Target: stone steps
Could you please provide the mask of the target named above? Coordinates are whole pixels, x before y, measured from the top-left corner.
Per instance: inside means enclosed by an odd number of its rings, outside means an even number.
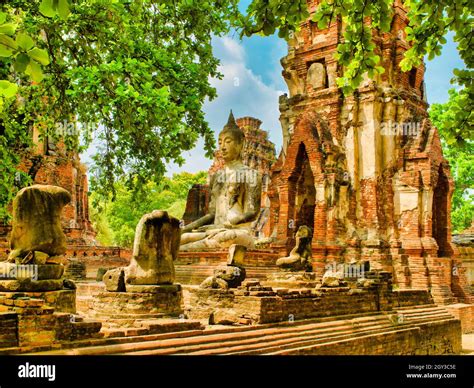
[[[165,348],[166,344],[161,345],[159,350],[141,350],[135,349],[131,352],[122,353],[129,355],[159,355],[176,354],[199,355],[212,355],[219,354],[236,355],[265,354],[269,351],[282,347],[291,348],[301,345],[323,343],[329,340],[340,340],[352,338],[362,335],[382,333],[388,330],[393,331],[394,325],[384,316],[366,320],[343,321],[337,326],[326,323],[299,327],[286,330],[275,330],[257,335],[251,332],[252,336],[235,336],[228,339],[220,338],[218,342],[212,341],[205,343],[201,342],[196,345],[187,344],[181,347],[171,348]],[[433,314],[427,319],[410,319],[411,322],[399,327],[407,328],[419,323],[432,322],[437,319],[452,319],[452,315],[446,314],[440,315]],[[264,335],[264,341],[261,340]]]
[[[315,343],[323,342],[333,338],[348,338],[355,335],[359,332],[366,330],[368,328],[348,329],[345,324],[337,329],[333,327],[325,329],[304,330],[303,332],[294,331],[284,334],[279,334],[266,336],[263,342],[261,336],[243,340],[234,338],[230,341],[224,341],[216,343],[205,344],[201,344],[193,346],[186,346],[181,348],[161,349],[149,351],[135,351],[122,354],[129,355],[159,355],[176,354],[199,355],[215,355],[219,354],[234,355],[244,355],[265,354],[266,351],[276,348],[286,347],[308,342]],[[380,330],[370,330],[373,332],[378,332],[383,331],[382,327]],[[378,327],[376,324],[369,327],[374,328]]]
[[[269,334],[278,333],[280,330],[293,332],[302,326],[309,326],[299,324],[288,328],[278,328],[240,327],[214,330],[212,329],[201,332],[199,336],[190,336],[184,341],[179,338],[166,339],[162,340],[123,344],[109,346],[107,350],[102,347],[83,349],[75,349],[73,354],[111,354],[118,353],[130,350],[138,350],[153,349],[160,345],[163,348],[173,348],[177,345],[184,345],[188,346],[193,343],[217,343],[228,340],[239,341],[248,337],[250,332],[253,337],[259,338]],[[332,325],[326,322],[321,325],[328,327],[329,332],[337,329],[337,325]],[[315,325],[310,323],[310,326]],[[70,354],[69,352],[64,354]]]
[[[321,328],[321,324],[311,325],[307,325],[296,328],[254,330],[250,333],[243,333],[239,334],[233,333],[226,335],[205,336],[208,337],[194,341],[189,341],[185,344],[181,344],[179,341],[160,344],[160,349],[153,349],[154,344],[148,344],[140,349],[134,347],[132,352],[122,354],[131,354],[135,355],[148,354],[152,355],[179,354],[193,354],[200,351],[207,350],[206,354],[213,354],[213,350],[219,353],[226,352],[231,348],[238,347],[236,348],[248,349],[254,345],[261,346],[263,337],[265,342],[280,339],[285,339],[293,341],[304,333],[313,335],[318,333],[323,336],[330,336],[343,331],[346,329],[347,324],[331,325],[324,323]]]
[[[201,351],[186,353],[188,355],[216,355],[220,354],[233,355],[266,355],[291,354],[292,350],[313,347],[320,345],[327,346],[328,343],[332,343],[350,340],[370,335],[374,335],[383,334],[387,332],[394,332],[402,330],[406,330],[414,326],[406,326],[402,329],[395,329],[390,325],[376,325],[369,328],[345,331],[334,335],[315,335],[308,331],[302,335],[285,340],[270,341],[264,347],[260,342],[252,346],[242,346],[224,349],[220,348],[215,351]]]
[[[116,339],[108,338],[101,345],[97,342],[92,346],[80,348],[70,349],[64,349],[39,353],[45,355],[59,354],[70,355],[94,355],[117,354],[142,355],[189,354],[199,355],[228,354],[272,354],[280,352],[292,352],[307,351],[313,347],[324,346],[332,342],[351,341],[367,336],[385,335],[391,333],[417,329],[418,325],[439,322],[453,321],[455,319],[446,310],[434,305],[427,307],[406,308],[383,314],[367,315],[349,318],[345,317],[338,320],[330,319],[317,319],[256,326],[219,328],[167,334],[168,335],[142,336]],[[402,324],[395,324],[390,321],[390,316],[398,311],[404,315],[404,320]]]
[[[214,325],[208,327],[204,330],[177,331],[165,333],[142,335],[137,336],[127,335],[123,333],[114,332],[114,329],[110,329],[110,334],[101,339],[92,339],[73,341],[65,343],[39,347],[7,348],[0,349],[0,355],[5,354],[18,354],[34,352],[51,352],[51,354],[64,354],[63,351],[74,348],[77,354],[87,354],[88,350],[83,350],[80,348],[93,347],[101,347],[111,345],[142,342],[155,341],[172,338],[185,338],[199,335],[203,335],[244,332],[255,330],[256,326],[234,326]],[[285,325],[294,327],[314,322],[327,322],[337,320],[376,315],[376,313],[363,313],[359,314],[307,319],[295,321],[291,323],[287,322],[270,323],[257,326],[259,328],[284,327]],[[133,333],[133,331],[129,331],[127,334]]]

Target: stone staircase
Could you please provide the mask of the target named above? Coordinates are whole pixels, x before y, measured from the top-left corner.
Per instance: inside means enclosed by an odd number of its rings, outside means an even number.
[[[406,308],[400,308],[387,314],[359,314],[355,316],[332,317],[254,326],[220,327],[211,326],[203,330],[192,330],[173,333],[115,338],[106,338],[72,343],[67,345],[68,349],[49,350],[43,349],[29,349],[30,353],[45,355],[110,355],[114,354],[129,355],[284,355],[303,354],[414,354],[432,354],[459,353],[461,344],[459,322],[445,308],[434,305],[422,305]],[[435,333],[452,333],[450,338],[438,338]],[[23,353],[28,352],[25,348]]]

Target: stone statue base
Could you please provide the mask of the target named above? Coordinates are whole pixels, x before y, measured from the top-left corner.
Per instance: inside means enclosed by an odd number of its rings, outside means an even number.
[[[304,272],[281,272],[267,275],[267,279],[261,283],[264,284],[262,285],[278,288],[298,289],[301,288],[315,288],[318,283],[316,273],[312,272]]]
[[[95,297],[92,306],[92,314],[98,318],[123,319],[129,320],[152,319],[167,317],[179,317],[183,312],[183,301],[181,285],[177,284],[171,285],[127,285],[127,292],[102,292]]]
[[[61,290],[64,288],[62,279],[40,280],[36,281],[29,279],[12,280],[8,280],[0,281],[0,292],[30,292],[53,291]]]
[[[76,314],[76,290],[62,290],[49,291],[27,292],[0,292],[0,301],[14,298],[19,301],[30,299],[41,300],[48,306],[54,308],[54,311],[64,313]]]
[[[62,278],[64,271],[64,266],[60,264],[33,264],[21,265],[13,263],[2,262],[0,265],[0,280],[0,289],[1,292],[30,292],[53,291],[62,290],[64,288],[64,279]]]

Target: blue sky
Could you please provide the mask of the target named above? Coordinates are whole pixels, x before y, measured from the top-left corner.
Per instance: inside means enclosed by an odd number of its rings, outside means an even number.
[[[204,107],[205,116],[211,127],[217,134],[227,121],[229,112],[232,108],[235,117],[252,116],[262,120],[262,128],[268,131],[270,139],[275,143],[278,152],[282,142],[281,129],[279,123],[278,96],[288,91],[281,74],[280,58],[286,55],[287,49],[287,43],[275,35],[270,37],[254,36],[240,40],[238,34],[234,33],[225,37],[215,38],[213,42],[214,54],[221,60],[220,71],[224,76],[222,80],[211,80],[211,84],[217,89],[218,97],[211,102],[207,101]],[[451,34],[440,56],[431,61],[426,61],[426,68],[425,79],[429,104],[446,102],[448,98],[448,91],[452,86],[450,82],[453,69],[463,67],[463,63],[458,54]],[[203,142],[199,140],[194,150],[183,152],[187,162],[181,167],[174,164],[169,164],[167,176],[182,171],[195,172],[208,169],[213,161],[204,157]],[[94,149],[90,149],[82,158],[87,164],[89,160],[88,156]],[[241,8],[245,8],[250,0],[245,0]]]

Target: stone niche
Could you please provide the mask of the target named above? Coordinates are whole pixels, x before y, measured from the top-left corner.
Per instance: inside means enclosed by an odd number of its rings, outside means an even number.
[[[306,85],[311,87],[314,91],[318,90],[323,89],[328,87],[327,83],[327,73],[325,64],[320,62],[314,62],[309,66],[307,75],[306,80]]]

